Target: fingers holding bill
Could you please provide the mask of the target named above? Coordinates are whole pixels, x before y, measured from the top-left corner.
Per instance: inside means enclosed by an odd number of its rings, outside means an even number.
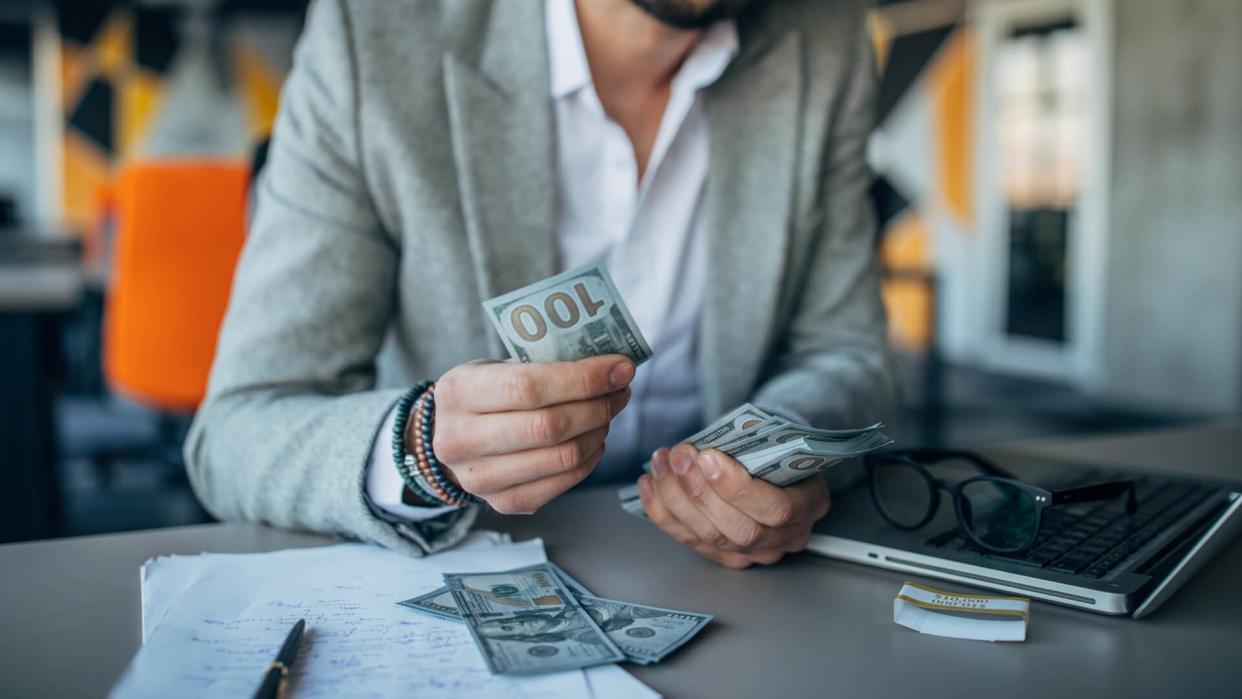
[[[783,527],[806,521],[814,522],[823,517],[828,509],[827,487],[822,477],[812,477],[791,486],[782,488],[753,477],[734,459],[715,449],[706,449],[699,456],[697,463],[703,478],[718,496],[749,517],[767,527]]]
[[[633,361],[622,355],[601,355],[567,362],[523,363],[508,362],[472,363],[460,366],[445,374],[437,383],[437,400],[447,399],[452,404],[479,413],[538,409],[560,404],[600,397],[626,387],[635,376]]]
[[[698,453],[692,446],[683,444],[670,449],[660,449],[653,454],[650,473],[639,480],[639,494],[648,517],[674,539],[712,560],[731,568],[773,564],[789,553],[800,551],[808,544],[812,524],[827,510],[827,491],[822,479],[812,479],[789,488],[779,488],[755,479],[738,463],[713,450]],[[739,507],[739,502],[748,508],[748,512]]]
[[[640,477],[638,482],[639,494],[643,505],[644,511],[652,522],[679,543],[688,546],[693,546],[698,543],[698,538],[693,532],[674,517],[664,504],[654,482],[654,477],[650,474]]]
[[[588,476],[602,458],[605,448],[601,443],[595,450],[573,469],[506,489],[485,498],[491,507],[501,514],[533,514],[549,502],[576,485]]]
[[[468,492],[483,497],[525,484],[575,471],[588,462],[598,451],[600,456],[610,427],[606,424],[562,443],[552,446],[482,457],[463,463],[445,465],[453,474],[458,484]]]
[[[728,539],[711,521],[685,494],[680,485],[676,470],[681,467],[679,460],[686,455],[676,448],[666,454],[658,453],[653,455],[651,476],[654,489],[658,492],[661,503],[674,519],[691,532],[696,540],[718,547],[730,545]]]
[[[727,550],[746,551],[780,546],[783,542],[783,532],[778,528],[772,527],[756,520],[736,507],[720,495],[707,480],[702,465],[704,454],[694,454],[690,464],[678,472],[679,488],[729,542],[716,545]],[[675,463],[680,462],[685,465],[681,458],[693,453],[693,449],[687,446],[686,451],[676,454]]]
[[[627,387],[601,397],[556,405],[541,409],[477,414],[463,420],[438,424],[435,435],[435,450],[446,460],[453,460],[456,455],[467,453],[476,456],[504,455],[561,444],[606,425],[628,405],[632,391]]]

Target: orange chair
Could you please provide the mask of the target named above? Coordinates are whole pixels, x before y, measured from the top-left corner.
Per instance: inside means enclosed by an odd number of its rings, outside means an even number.
[[[245,162],[179,160],[143,162],[125,166],[116,186],[116,235],[114,267],[106,305],[104,325],[104,371],[111,388],[119,394],[163,413],[192,413],[204,397],[218,332],[228,301],[234,268],[245,237],[247,190],[251,174]]]

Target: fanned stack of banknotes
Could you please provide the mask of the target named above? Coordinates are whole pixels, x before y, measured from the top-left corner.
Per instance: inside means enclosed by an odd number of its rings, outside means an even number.
[[[791,485],[849,459],[878,449],[894,442],[882,431],[883,425],[878,423],[865,428],[842,430],[824,430],[802,425],[768,413],[746,402],[707,427],[684,440],[699,449],[714,448],[735,459],[754,477],[782,487]],[[622,508],[631,514],[646,518],[636,484],[619,489],[618,494]],[[650,471],[649,461],[643,468]]]
[[[445,586],[398,604],[435,617],[466,624],[490,672],[501,674],[534,674],[557,672],[622,661],[644,664],[657,663],[691,639],[712,619],[712,615],[671,610],[600,598],[551,562],[504,572],[444,574]]]
[[[603,354],[627,354],[638,365],[652,357],[652,352],[602,263],[597,262],[571,270],[492,299],[482,304],[512,357],[523,362],[570,361]],[[768,413],[752,405],[745,403],[685,440],[699,449],[715,448],[738,460],[754,476],[780,487],[788,486],[851,458],[871,452],[892,443],[880,423],[859,429],[825,430],[802,425]],[[618,491],[623,509],[644,518],[636,484]]]

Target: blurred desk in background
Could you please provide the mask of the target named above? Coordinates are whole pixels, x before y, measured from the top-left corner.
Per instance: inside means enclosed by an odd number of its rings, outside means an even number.
[[[60,332],[62,320],[78,307],[83,287],[80,244],[75,238],[11,234],[0,235],[0,341],[0,447],[0,537],[0,542],[44,538],[60,534],[61,519],[53,411],[63,369]]]
[[[66,234],[53,235],[6,231],[0,234],[0,312],[15,313],[24,311],[43,312],[62,312],[73,309],[78,302],[85,280],[82,267],[82,244],[77,238]]]
[[[732,572],[708,561],[618,508],[614,487],[572,491],[531,517],[486,515],[480,526],[510,532],[516,540],[543,536],[549,556],[599,595],[716,614],[716,619],[699,638],[659,665],[625,668],[668,697],[906,697],[968,699],[972,697],[1214,697],[1235,695],[1242,684],[1242,664],[1236,662],[1242,603],[1235,590],[1242,575],[1242,540],[1231,543],[1163,607],[1144,621],[1098,615],[1038,602],[1033,605],[1028,642],[1012,645],[922,636],[892,623],[892,602],[906,575],[799,553],[772,567]],[[5,691],[14,696],[96,697],[105,695],[140,646],[141,634],[139,566],[156,555],[249,552],[332,544],[336,539],[248,524],[230,523],[0,546],[0,673]],[[1237,479],[1242,422],[1105,439],[1045,440],[1013,450],[1071,460],[1106,458],[1111,462]]]

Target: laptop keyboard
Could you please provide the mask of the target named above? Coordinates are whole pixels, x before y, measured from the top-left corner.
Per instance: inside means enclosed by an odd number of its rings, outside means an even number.
[[[1045,510],[1039,535],[1032,547],[1018,554],[996,554],[979,548],[956,527],[927,541],[928,545],[1031,567],[1095,578],[1103,577],[1215,492],[1215,488],[1203,484],[1156,477],[1136,477],[1137,509],[1133,515],[1126,515],[1124,497],[1104,502],[1052,507]],[[1083,479],[1082,484],[1110,480],[1115,474],[1094,473]]]

